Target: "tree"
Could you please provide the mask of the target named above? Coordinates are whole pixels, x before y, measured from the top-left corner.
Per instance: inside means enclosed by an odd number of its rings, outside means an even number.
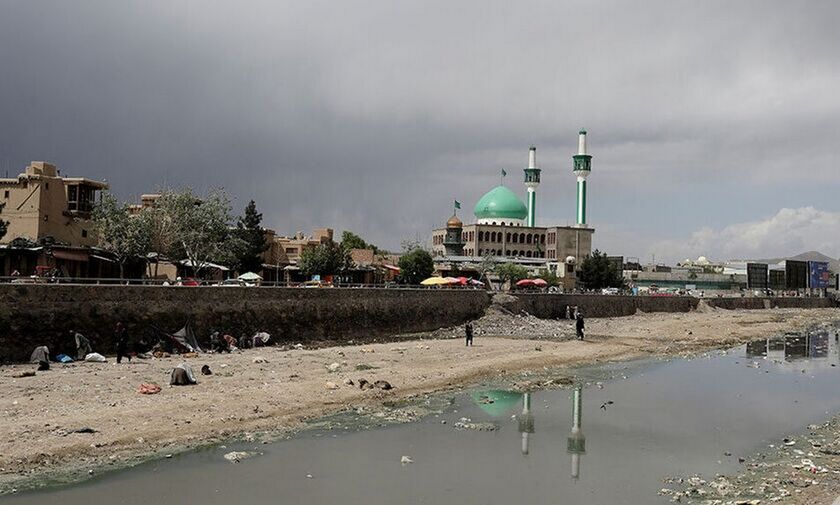
[[[342,231],[341,246],[350,249],[369,249],[373,250],[375,254],[380,252],[380,249],[376,246],[367,242],[358,235],[348,230]]]
[[[347,269],[352,268],[353,264],[350,254],[350,250],[343,247],[335,242],[331,240],[321,244],[316,247],[304,250],[300,257],[299,268],[306,276],[329,276],[338,274]]]
[[[0,239],[1,241],[6,234],[8,230],[9,221],[3,221],[5,220],[0,219]],[[0,203],[0,214],[2,214],[2,211],[5,206],[5,203]]]
[[[404,284],[417,285],[425,279],[431,276],[434,272],[434,262],[430,253],[420,247],[414,247],[401,256],[398,263],[400,270],[400,282]]]
[[[162,193],[153,210],[155,237],[162,252],[172,259],[187,259],[197,275],[213,261],[230,264],[242,249],[244,241],[235,235],[231,230],[232,218],[229,198],[224,191],[216,190],[201,199],[188,189],[180,192],[168,191]]]
[[[482,259],[477,268],[485,282],[492,288],[492,286],[489,277],[490,274],[495,272],[498,265],[496,258],[490,253],[485,253],[482,257]]]
[[[606,253],[602,253],[596,249],[591,256],[587,256],[581,263],[577,278],[586,289],[598,290],[609,287],[618,288],[623,288],[625,284],[622,274],[616,267],[614,263],[609,260]]]
[[[528,270],[524,266],[513,263],[505,263],[496,267],[495,272],[503,284],[509,281],[511,285],[515,284],[518,281],[528,277]]]
[[[119,265],[120,273],[120,278],[124,278],[125,264],[132,259],[145,255],[149,251],[151,243],[151,237],[150,216],[148,211],[142,211],[136,215],[131,215],[128,204],[120,204],[115,196],[110,193],[105,193],[98,204],[94,207],[93,218],[99,244],[102,248],[112,253]]]
[[[239,218],[237,224],[236,235],[242,242],[240,251],[238,251],[234,260],[234,266],[235,270],[241,273],[250,272],[256,272],[260,270],[262,266],[262,253],[267,250],[268,246],[263,228],[261,226],[262,214],[257,212],[255,201],[251,200],[245,208],[243,216]]]
[[[556,273],[547,269],[541,269],[538,274],[538,278],[545,280],[549,286],[558,286],[560,283],[560,278],[556,274]]]

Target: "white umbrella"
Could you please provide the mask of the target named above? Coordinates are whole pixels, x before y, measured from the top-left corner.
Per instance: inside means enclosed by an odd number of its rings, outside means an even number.
[[[262,277],[257,274],[253,272],[242,273],[238,278],[239,280],[246,281],[253,281],[262,280]]]

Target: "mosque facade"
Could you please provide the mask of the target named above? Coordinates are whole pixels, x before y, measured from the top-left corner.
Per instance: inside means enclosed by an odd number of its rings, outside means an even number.
[[[580,130],[578,155],[573,156],[573,173],[577,180],[576,226],[549,225],[540,227],[537,222],[536,191],[540,181],[541,171],[536,164],[536,147],[530,147],[528,167],[523,170],[527,204],[511,189],[502,184],[485,193],[474,206],[475,222],[465,225],[456,214],[448,220],[445,227],[433,230],[432,237],[432,251],[437,261],[478,261],[489,255],[500,261],[510,260],[536,265],[565,263],[571,265],[578,264],[585,257],[591,254],[594,229],[586,224],[586,180],[591,170],[591,156],[586,153],[586,131]]]

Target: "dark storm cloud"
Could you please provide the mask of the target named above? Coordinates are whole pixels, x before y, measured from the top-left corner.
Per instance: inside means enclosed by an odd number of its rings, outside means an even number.
[[[694,231],[773,216],[780,208],[814,206],[828,212],[840,211],[831,195],[840,189],[836,176],[840,67],[834,54],[838,9],[833,2],[809,2],[805,7],[787,2],[619,2],[28,2],[6,1],[0,7],[0,166],[16,173],[31,159],[53,160],[67,173],[108,179],[117,193],[127,198],[163,185],[228,188],[239,206],[255,197],[269,226],[286,233],[322,226],[352,229],[385,247],[397,247],[402,238],[424,237],[448,217],[454,197],[462,201],[467,212],[482,193],[497,183],[499,168],[508,169],[508,185],[522,192],[520,181],[528,144],[536,143],[544,181],[537,196],[541,221],[565,223],[573,219],[574,180],[569,168],[579,126],[588,127],[594,159],[590,203],[597,244],[617,253],[644,255]]]

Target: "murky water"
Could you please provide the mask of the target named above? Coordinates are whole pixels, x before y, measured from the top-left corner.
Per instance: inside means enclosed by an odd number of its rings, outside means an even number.
[[[738,471],[738,457],[751,454],[840,410],[840,369],[834,332],[827,334],[757,342],[723,354],[715,351],[710,357],[664,362],[638,362],[577,371],[591,384],[579,391],[580,429],[573,434],[574,390],[539,391],[529,395],[530,413],[521,413],[527,397],[521,394],[481,389],[457,395],[453,404],[439,414],[414,423],[360,431],[310,431],[288,441],[257,447],[265,455],[233,465],[221,458],[227,451],[254,449],[253,444],[207,450],[149,463],[131,470],[111,473],[83,484],[40,492],[25,493],[0,499],[5,504],[37,504],[88,505],[106,501],[115,504],[180,503],[223,504],[509,504],[637,504],[668,503],[657,495],[663,476],[699,474],[709,475]],[[465,430],[454,427],[464,416],[474,423],[492,423],[499,427],[494,431]],[[401,465],[404,454],[415,462]]]

